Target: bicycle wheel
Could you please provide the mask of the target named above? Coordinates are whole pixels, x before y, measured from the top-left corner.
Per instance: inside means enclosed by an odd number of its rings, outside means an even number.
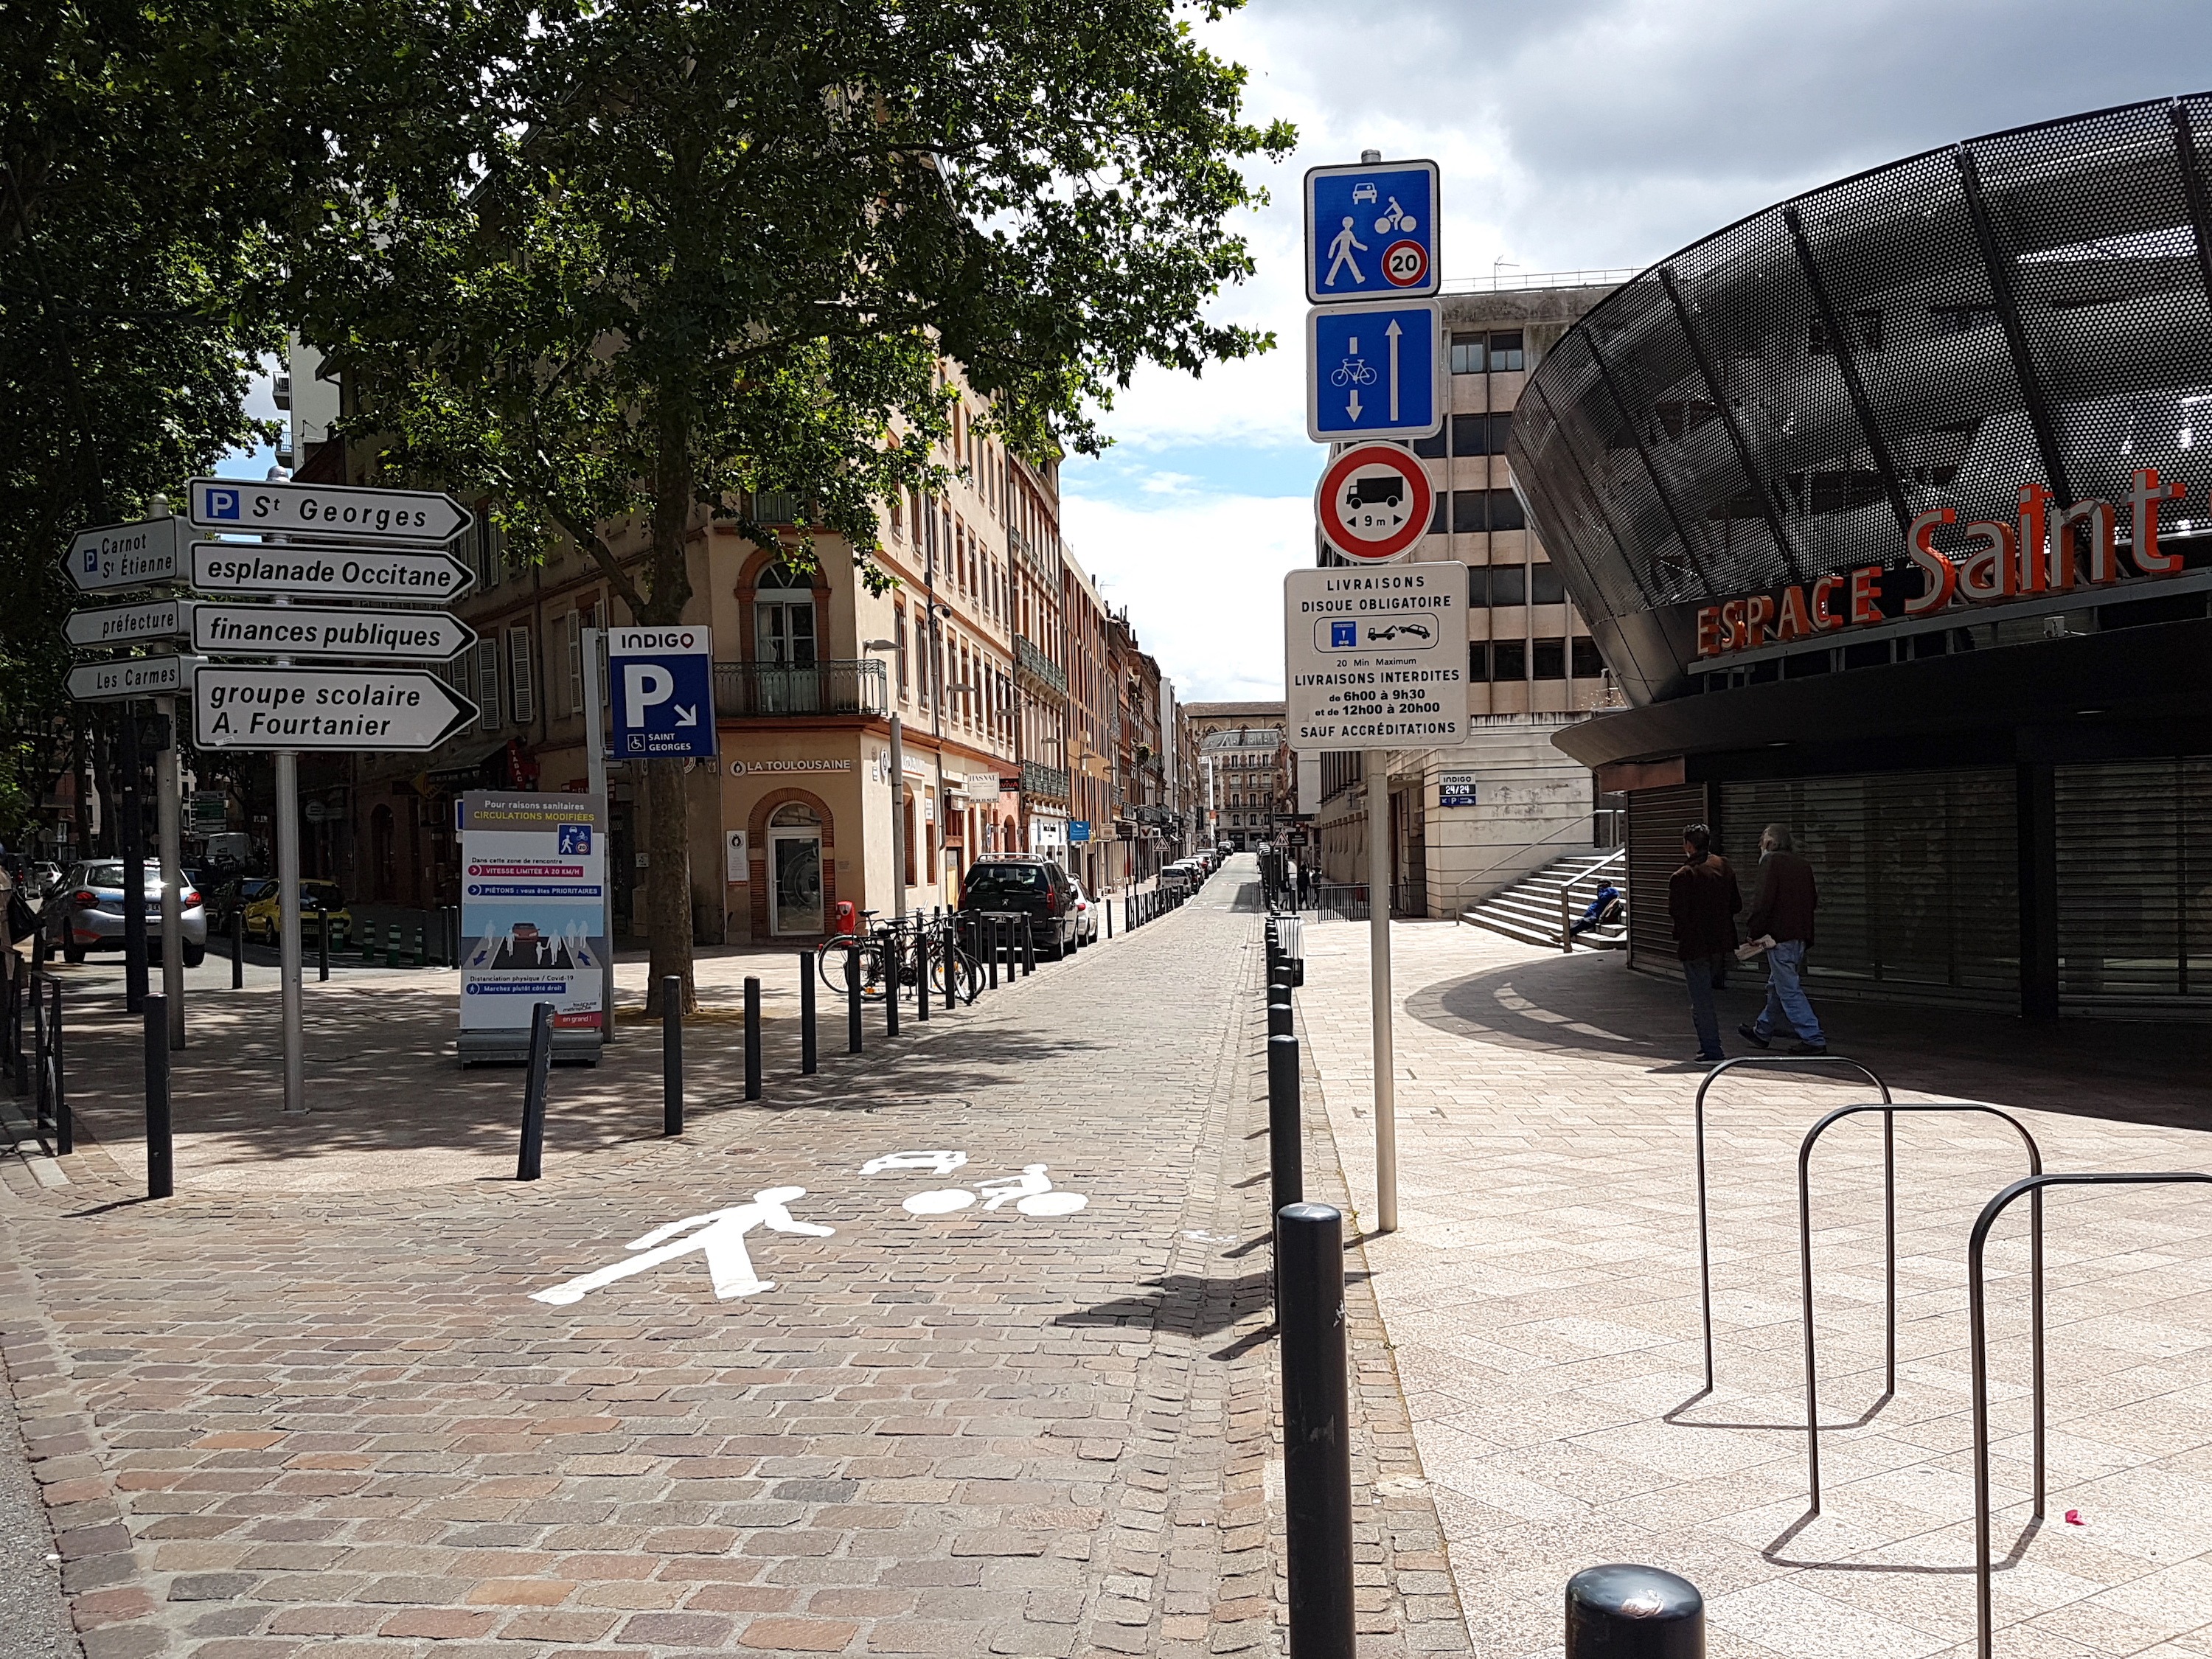
[[[817,961],[823,983],[834,992],[842,995],[846,988],[844,965],[849,949],[841,938],[832,938],[823,942],[816,950]]]

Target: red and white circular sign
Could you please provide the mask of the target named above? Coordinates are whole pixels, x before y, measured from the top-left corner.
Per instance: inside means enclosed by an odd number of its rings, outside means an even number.
[[[1382,562],[1405,553],[1427,530],[1434,507],[1435,493],[1421,462],[1409,450],[1390,443],[1376,442],[1355,446],[1337,458],[1324,472],[1315,497],[1318,520],[1324,538],[1340,553],[1360,562]]]
[[[1394,242],[1384,252],[1381,266],[1387,282],[1401,288],[1413,287],[1425,281],[1429,270],[1429,252],[1422,244],[1409,238]]]

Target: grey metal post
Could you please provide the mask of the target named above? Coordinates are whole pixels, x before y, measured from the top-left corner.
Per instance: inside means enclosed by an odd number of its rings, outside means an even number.
[[[149,994],[143,1012],[144,1075],[148,1190],[149,1199],[167,1198],[173,1195],[173,1166],[172,1140],[169,1023],[163,994]]]
[[[1695,1586],[1675,1574],[1646,1566],[1615,1563],[1585,1569],[1570,1578],[1565,1591],[1565,1659],[1705,1659],[1706,1649],[1703,1600]]]
[[[585,662],[585,720],[588,790],[601,803],[602,832],[609,836],[608,851],[611,854],[611,800],[608,784],[602,694],[604,630],[593,628],[580,630]],[[605,860],[606,878],[602,897],[601,1003],[600,1038],[604,1046],[615,1042],[615,999],[613,891],[623,873],[615,871],[611,855]]]
[[[540,1178],[547,1091],[551,1053],[553,1006],[550,1002],[539,1002],[533,1006],[526,1076],[526,1089],[516,1180],[535,1181]]]
[[[307,1109],[304,1094],[302,956],[301,938],[298,770],[296,751],[279,750],[274,756],[279,900],[279,939],[283,1065],[283,1111],[301,1112]]]
[[[1303,1201],[1301,1074],[1299,1042],[1295,1036],[1286,1033],[1270,1036],[1267,1051],[1270,1160],[1272,1206],[1276,1212]]]
[[[182,873],[181,870],[180,769],[173,697],[155,698],[155,706],[167,728],[168,743],[155,756],[158,856],[161,874],[162,985],[168,1019],[168,1042],[173,1050],[183,1051],[186,1045],[184,990],[185,987],[181,920]]]
[[[799,957],[801,1034],[801,1075],[814,1075],[818,1070],[817,1027],[817,1021],[816,959],[811,952],[801,951]]]
[[[744,1020],[744,1097],[750,1102],[762,1098],[763,1081],[762,1027],[762,981],[757,976],[748,976],[744,980],[743,1000]]]
[[[663,977],[662,1014],[664,1103],[664,1135],[675,1136],[684,1133],[683,995],[681,976],[672,975]]]
[[[1341,1215],[1328,1205],[1295,1203],[1278,1212],[1276,1228],[1277,1294],[1283,1401],[1290,1659],[1356,1659],[1352,1532]]]
[[[904,871],[905,854],[902,720],[895,711],[890,717],[890,757],[892,829],[890,842],[891,857],[891,884],[894,918],[902,918],[906,913]]]
[[[52,1071],[52,1115],[58,1155],[74,1152],[73,1115],[68,1100],[64,1050],[63,985],[56,980],[52,988],[49,1045]]]
[[[118,850],[123,864],[126,1012],[142,1013],[149,988],[148,951],[143,893],[145,868],[140,743],[137,701],[124,701],[120,705]]]
[[[1388,750],[1364,750],[1363,768],[1366,793],[1370,902],[1370,1009],[1377,1199],[1376,1231],[1394,1232],[1398,1225],[1396,1151],[1395,1124],[1395,1066],[1389,924],[1391,861]]]

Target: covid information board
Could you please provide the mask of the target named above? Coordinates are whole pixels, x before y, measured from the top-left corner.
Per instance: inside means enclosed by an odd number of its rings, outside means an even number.
[[[596,1059],[601,1040],[602,953],[610,946],[603,933],[608,814],[603,797],[574,793],[514,793],[471,790],[459,808],[463,876],[459,1055],[464,1064],[526,1057],[533,1009],[540,1001],[552,1004],[556,1054]]]

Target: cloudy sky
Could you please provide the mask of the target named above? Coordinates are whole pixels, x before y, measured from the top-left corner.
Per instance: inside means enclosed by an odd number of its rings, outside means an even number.
[[[1311,557],[1311,493],[1319,450],[1304,438],[1298,197],[1305,167],[1357,159],[1364,148],[1442,165],[1443,277],[1646,266],[1682,245],[1802,189],[1960,137],[2074,112],[2212,86],[2212,5],[2141,0],[1861,0],[1847,7],[1802,0],[1250,0],[1244,12],[1203,33],[1213,50],[1249,68],[1251,116],[1294,121],[1301,144],[1286,163],[1253,169],[1274,201],[1247,224],[1260,274],[1218,303],[1218,314],[1275,331],[1282,348],[1193,381],[1164,374],[1140,378],[1109,417],[1115,447],[1064,471],[1066,536],[1188,700],[1281,696],[1279,574]]]

